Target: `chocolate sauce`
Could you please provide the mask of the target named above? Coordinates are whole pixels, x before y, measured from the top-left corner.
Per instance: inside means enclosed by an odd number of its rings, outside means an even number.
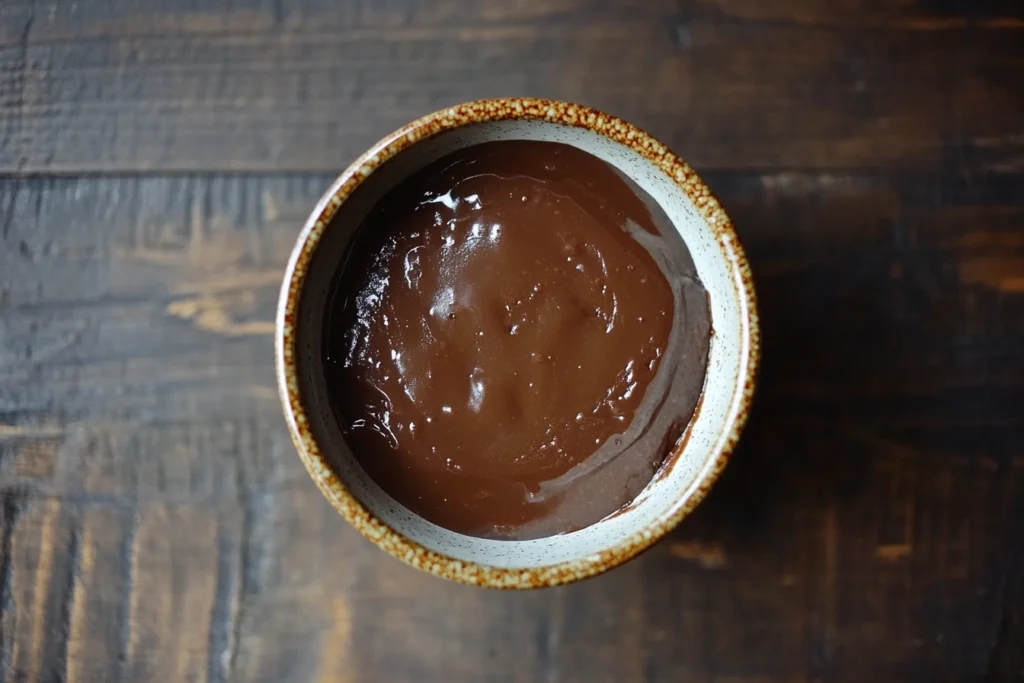
[[[365,471],[398,502],[442,527],[476,536],[505,539],[536,538],[583,528],[627,505],[650,481],[690,419],[703,384],[710,340],[708,299],[683,242],[655,202],[612,166],[577,148],[554,142],[502,141],[471,146],[440,159],[397,185],[381,199],[358,229],[338,275],[327,313],[324,355],[330,401],[347,442]]]

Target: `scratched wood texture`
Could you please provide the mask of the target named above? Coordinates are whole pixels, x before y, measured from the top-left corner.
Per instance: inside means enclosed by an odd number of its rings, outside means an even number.
[[[492,681],[903,682],[1024,680],[1024,6],[1020,2],[744,0],[366,1],[179,0],[80,2],[2,1],[0,18],[0,681]],[[630,118],[670,143],[700,169],[732,214],[751,257],[763,310],[764,364],[757,402],[742,447],[706,502],[665,541],[633,563],[583,584],[528,594],[499,593],[447,584],[404,567],[356,536],[323,501],[294,455],[275,396],[270,337],[277,284],[298,225],[330,180],[353,156],[396,125],[444,104],[503,93],[576,99]]]

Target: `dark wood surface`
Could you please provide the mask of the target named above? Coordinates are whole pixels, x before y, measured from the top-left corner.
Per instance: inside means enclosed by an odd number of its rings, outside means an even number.
[[[519,0],[514,2],[274,0],[0,1],[0,681],[681,681],[745,683],[835,681],[1024,681],[1024,3],[946,0]],[[302,219],[334,175],[375,139],[418,115],[453,102],[510,93],[577,100],[628,118],[668,142],[702,172],[732,215],[751,257],[762,305],[764,360],[757,403],[741,448],[706,502],[667,539],[634,563],[579,585],[523,595],[450,585],[405,567],[356,536],[321,498],[295,456],[276,400],[271,355],[272,312],[283,265]]]

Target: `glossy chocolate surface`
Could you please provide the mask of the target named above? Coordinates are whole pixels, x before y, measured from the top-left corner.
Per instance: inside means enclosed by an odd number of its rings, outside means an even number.
[[[663,213],[642,191],[607,163],[577,148],[552,142],[502,141],[471,146],[434,162],[389,191],[360,226],[338,275],[327,314],[324,353],[330,399],[348,445],[366,472],[395,500],[440,526],[471,535],[508,539],[536,538],[586,527],[629,503],[648,484],[691,417],[703,384],[711,331],[708,301],[685,246]]]

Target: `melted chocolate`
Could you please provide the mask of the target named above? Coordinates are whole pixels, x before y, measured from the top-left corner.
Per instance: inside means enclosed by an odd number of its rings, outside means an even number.
[[[709,302],[681,238],[651,199],[609,164],[577,148],[553,142],[501,141],[472,146],[438,160],[396,186],[375,206],[353,239],[328,308],[324,354],[330,400],[348,444],[365,471],[395,500],[440,526],[476,536],[511,539],[536,538],[586,527],[628,504],[648,484],[691,417],[704,380],[710,336]]]

